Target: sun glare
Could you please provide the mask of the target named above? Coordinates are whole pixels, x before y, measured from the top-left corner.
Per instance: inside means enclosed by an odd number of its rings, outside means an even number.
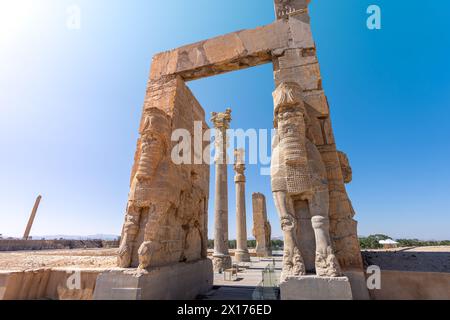
[[[34,14],[40,5],[40,1],[32,0],[0,0],[0,44],[10,44],[22,32],[28,28],[33,28],[32,22]]]

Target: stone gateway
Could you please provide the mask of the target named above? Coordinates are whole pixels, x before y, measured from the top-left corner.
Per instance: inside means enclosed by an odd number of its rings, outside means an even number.
[[[201,293],[211,276],[199,274],[207,269],[207,212],[209,196],[209,166],[205,164],[174,164],[169,157],[176,144],[169,139],[174,129],[185,129],[194,134],[194,121],[202,121],[204,133],[208,128],[204,111],[187,86],[185,82],[267,63],[273,64],[275,86],[274,97],[274,121],[277,133],[273,150],[271,172],[273,194],[285,239],[283,277],[303,276],[306,272],[328,277],[348,276],[351,285],[360,286],[364,280],[363,267],[354,217],[355,213],[344,186],[351,180],[351,169],[347,157],[337,150],[331,123],[329,106],[323,89],[315,44],[312,36],[308,11],[309,0],[275,0],[276,21],[269,25],[250,30],[242,30],[154,55],[147,89],[131,178],[130,189],[118,258],[118,267],[132,268],[151,273],[156,268],[162,268],[158,274],[166,269],[182,278],[186,273],[176,273],[176,268],[185,269],[185,264],[199,263],[203,266],[190,275],[191,279],[201,279],[197,290],[190,290],[190,299],[194,292]],[[228,236],[227,205],[224,199],[223,178],[216,185],[216,217],[214,266],[218,269],[228,266],[230,262],[227,244]],[[226,127],[231,119],[230,110],[214,114],[212,120],[216,128]],[[216,162],[217,171],[224,173],[223,164]],[[183,287],[171,286],[171,290],[183,292]]]

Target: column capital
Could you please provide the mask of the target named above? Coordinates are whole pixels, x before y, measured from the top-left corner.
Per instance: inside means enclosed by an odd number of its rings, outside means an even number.
[[[246,168],[245,165],[245,150],[241,148],[242,149],[235,149],[234,152],[234,165],[235,177],[234,179],[236,183],[241,182],[245,182],[246,180],[245,175],[244,173]]]
[[[232,110],[229,108],[224,112],[212,112],[211,115],[211,120],[213,124],[215,129],[224,130],[225,130],[229,129],[231,120],[232,120],[231,115]]]

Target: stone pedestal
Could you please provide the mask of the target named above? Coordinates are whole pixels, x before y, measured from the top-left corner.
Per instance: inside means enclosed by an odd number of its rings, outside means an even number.
[[[244,250],[242,251],[235,251],[235,253],[234,257],[236,262],[249,262],[251,261],[249,252]]]
[[[212,260],[213,264],[213,268],[214,272],[222,273],[225,269],[228,269],[232,267],[232,260],[230,255],[225,255],[213,254],[213,258]]]
[[[133,269],[112,270],[101,274],[97,277],[93,300],[188,300],[195,299],[197,295],[207,293],[213,287],[213,279],[212,264],[210,259],[204,259],[196,262],[188,263],[180,263],[168,266],[157,268],[153,268],[146,272],[140,272]]]
[[[321,277],[313,275],[309,276],[288,277],[280,283],[280,290],[281,300],[353,300],[350,283],[348,277]]]

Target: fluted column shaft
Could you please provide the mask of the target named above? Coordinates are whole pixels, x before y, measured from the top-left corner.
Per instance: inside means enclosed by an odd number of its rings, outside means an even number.
[[[215,168],[216,172],[215,183],[215,190],[214,211],[215,215],[214,238],[214,250],[213,259],[214,271],[218,272],[231,267],[231,258],[229,254],[228,243],[228,190],[227,167],[226,151],[227,149],[227,136],[226,131],[229,127],[229,124],[231,120],[231,110],[227,109],[226,113],[212,113],[212,121],[216,130],[215,141],[216,154],[215,159]]]
[[[241,148],[235,151],[235,163],[234,167],[235,173],[235,179],[234,177],[236,192],[236,240],[237,244],[235,256],[235,260],[238,262],[249,262],[250,258],[247,245],[247,236],[246,217],[245,194],[245,188],[246,178],[244,173],[245,169],[244,160],[244,152]]]

